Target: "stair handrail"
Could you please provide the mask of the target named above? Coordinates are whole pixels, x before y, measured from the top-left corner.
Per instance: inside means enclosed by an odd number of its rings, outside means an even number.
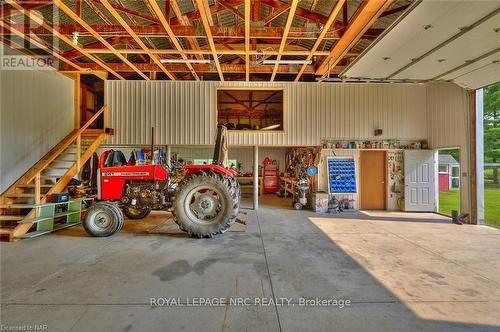
[[[36,173],[27,180],[27,184],[34,180],[35,188],[35,204],[39,204],[41,200],[41,174],[46,168],[52,162],[76,140],[77,148],[76,147],[77,152],[76,154],[77,158],[76,162],[77,170],[79,171],[81,167],[81,137],[85,130],[102,114],[107,111],[107,106],[105,105],[97,112],[82,126],[63,144],[59,150],[59,153],[54,153],[51,157],[47,159],[44,166],[38,169]]]

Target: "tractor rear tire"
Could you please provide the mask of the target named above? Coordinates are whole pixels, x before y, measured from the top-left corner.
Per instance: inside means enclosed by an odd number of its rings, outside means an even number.
[[[123,214],[119,207],[112,203],[108,202],[99,202],[92,205],[87,211],[86,216],[83,222],[83,227],[88,234],[95,237],[106,237],[114,234],[122,228],[124,222]]]
[[[240,196],[241,194],[239,185],[234,178],[225,176],[212,172],[200,172],[191,175],[183,180],[176,189],[173,207],[173,211],[174,221],[179,225],[180,229],[189,234],[190,236],[200,238],[210,238],[218,234],[222,234],[235,222],[239,212]]]
[[[152,209],[148,207],[140,208],[136,208],[132,206],[128,205],[123,207],[123,212],[125,216],[129,219],[135,219],[133,220],[142,219],[146,217],[150,214],[151,210]]]

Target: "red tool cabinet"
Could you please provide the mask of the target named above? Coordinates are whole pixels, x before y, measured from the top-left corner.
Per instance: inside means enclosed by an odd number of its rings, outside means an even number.
[[[276,193],[279,189],[279,169],[278,165],[269,163],[265,164],[264,163],[263,174],[263,192],[266,193]]]

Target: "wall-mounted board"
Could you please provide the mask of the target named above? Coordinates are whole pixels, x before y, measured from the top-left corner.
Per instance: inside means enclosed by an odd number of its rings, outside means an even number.
[[[357,193],[356,178],[356,173],[355,162],[354,158],[350,157],[327,157],[328,183],[328,191],[330,194],[349,193]]]

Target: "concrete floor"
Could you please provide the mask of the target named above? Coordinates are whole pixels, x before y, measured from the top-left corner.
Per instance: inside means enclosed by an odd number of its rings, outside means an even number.
[[[135,226],[129,222],[125,231],[108,238],[88,238],[80,227],[31,240],[1,244],[1,325],[46,325],[49,331],[299,331],[500,331],[500,231],[484,226],[452,225],[447,218],[431,214],[373,213],[346,213],[335,216],[325,216],[306,211],[289,210],[290,203],[265,195],[260,211],[244,210],[248,226],[246,232],[229,232],[216,239],[198,240],[179,235],[153,234],[129,231]],[[177,298],[184,304],[199,297],[248,298],[292,298],[289,306],[224,306],[212,307],[150,306],[150,297]],[[342,308],[337,307],[299,306],[300,298],[350,300],[352,305]]]

